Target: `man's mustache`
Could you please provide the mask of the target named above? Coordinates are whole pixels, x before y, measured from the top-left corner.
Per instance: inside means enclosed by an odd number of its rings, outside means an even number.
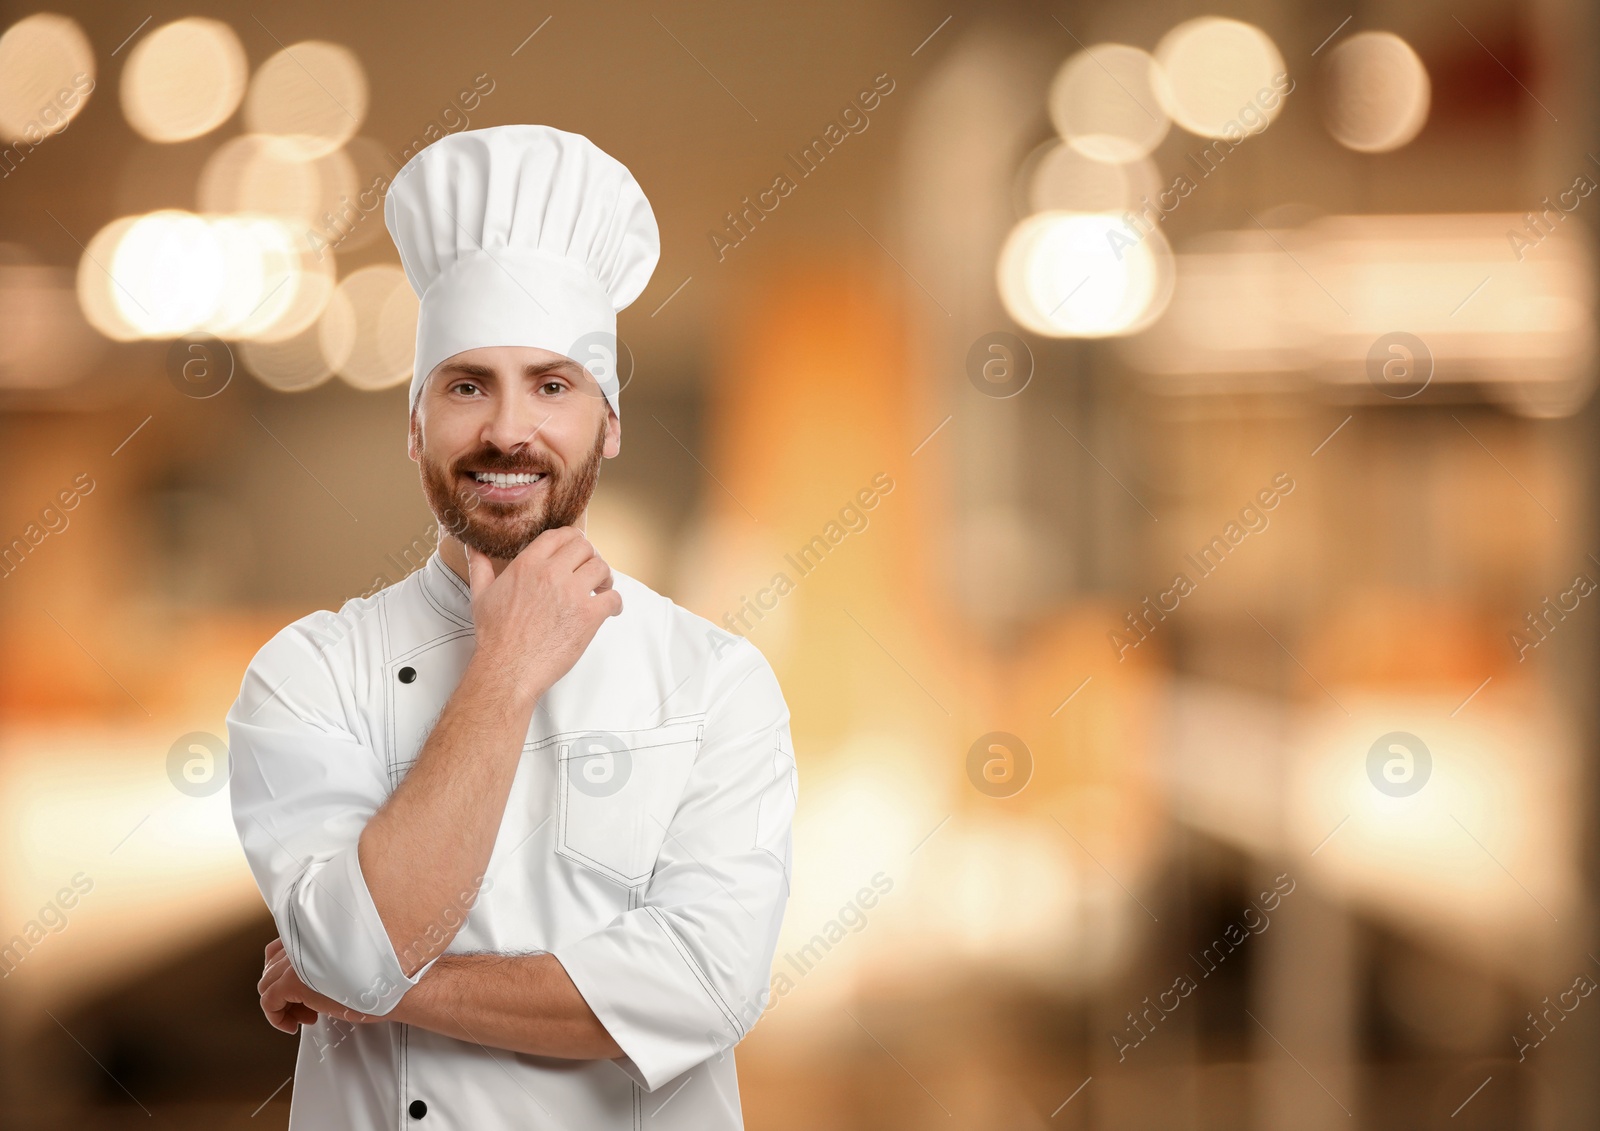
[[[485,449],[455,461],[454,467],[457,472],[478,471],[489,471],[509,473],[534,473],[553,474],[555,469],[547,460],[531,453],[509,453],[496,449]]]

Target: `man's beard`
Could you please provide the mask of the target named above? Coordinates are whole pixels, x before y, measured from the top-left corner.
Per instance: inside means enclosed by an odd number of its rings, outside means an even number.
[[[598,480],[605,439],[605,421],[601,422],[592,451],[582,465],[569,471],[559,471],[540,454],[530,451],[508,453],[492,446],[481,447],[459,459],[448,470],[430,456],[418,433],[417,446],[422,484],[426,498],[443,532],[490,558],[511,560],[545,530],[575,525],[589,503]],[[515,504],[483,499],[468,484],[456,489],[456,471],[469,466],[476,470],[509,473],[544,473],[533,497]]]

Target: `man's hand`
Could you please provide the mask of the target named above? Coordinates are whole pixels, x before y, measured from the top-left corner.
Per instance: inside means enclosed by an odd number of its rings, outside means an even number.
[[[466,549],[476,641],[473,654],[409,771],[361,831],[358,864],[403,972],[409,978],[450,945],[460,927],[459,901],[476,898],[501,824],[534,710],[540,698],[582,657],[605,618],[622,612],[622,598],[613,587],[611,570],[579,530],[567,526],[542,532],[496,574],[488,557]]]
[[[371,1022],[385,1019],[354,1011],[306,987],[290,963],[280,938],[276,938],[266,946],[264,972],[258,984],[261,1007],[268,1020],[274,1027],[291,1034],[297,1032],[299,1026],[314,1024],[321,1013],[351,1022]]]
[[[622,612],[622,597],[614,590],[611,570],[580,530],[572,526],[546,530],[525,547],[496,577],[488,557],[466,548],[477,655],[516,676],[520,684],[546,688],[566,674],[582,655],[605,619]]]

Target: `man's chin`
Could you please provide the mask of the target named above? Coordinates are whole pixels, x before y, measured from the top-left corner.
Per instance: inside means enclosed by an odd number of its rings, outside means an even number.
[[[514,526],[505,528],[491,527],[487,528],[480,524],[474,524],[455,533],[457,540],[483,555],[500,560],[509,560],[517,556],[541,533],[548,528],[541,523],[533,524],[519,523]]]

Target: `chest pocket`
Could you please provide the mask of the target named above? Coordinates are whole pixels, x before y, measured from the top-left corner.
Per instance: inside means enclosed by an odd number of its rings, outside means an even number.
[[[644,730],[628,732],[586,732],[557,739],[558,853],[630,888],[644,883],[651,874],[700,746],[704,714]]]

